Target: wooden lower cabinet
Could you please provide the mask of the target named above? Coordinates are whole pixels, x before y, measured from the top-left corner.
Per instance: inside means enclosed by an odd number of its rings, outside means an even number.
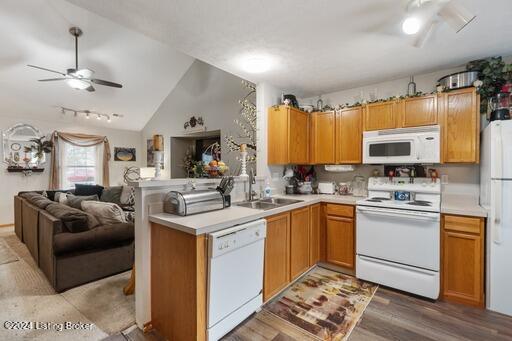
[[[277,215],[267,218],[267,235],[265,241],[264,277],[263,296],[265,302],[285,287],[290,283],[290,272],[289,268],[290,264],[290,212]]]
[[[321,204],[314,204],[309,207],[310,211],[309,213],[310,223],[310,236],[309,259],[309,266],[312,266],[317,263],[321,260],[321,220],[322,208]]]
[[[442,219],[441,262],[441,296],[443,300],[466,304],[483,308],[484,306],[484,222],[483,218],[448,215],[443,215]]]
[[[354,220],[351,218],[332,216],[326,216],[326,239],[327,243],[326,248],[326,261],[333,264],[349,269],[353,269],[355,264],[354,232]]]
[[[291,212],[290,243],[290,278],[293,280],[309,269],[310,265],[309,259],[310,243],[310,218],[309,214],[310,210],[308,206]]]

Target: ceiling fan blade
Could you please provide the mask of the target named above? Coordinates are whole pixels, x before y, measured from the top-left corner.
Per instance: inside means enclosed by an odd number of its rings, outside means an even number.
[[[94,79],[94,78],[92,79],[88,79],[92,82],[96,84],[113,87],[120,88],[124,87],[120,84],[112,82],[99,79]]]
[[[41,82],[54,81],[66,80],[70,78],[52,78],[50,79],[43,79],[37,80]]]
[[[413,44],[414,46],[421,49],[428,40],[439,23],[439,21],[435,20],[431,20],[426,23],[425,24],[418,34]]]
[[[62,75],[62,76],[66,76],[66,74],[64,74],[64,73],[49,69],[33,65],[30,65],[30,64],[26,66],[30,67],[46,71]]]
[[[95,89],[92,85],[88,87],[84,90],[86,90],[90,92],[94,92],[95,90]]]

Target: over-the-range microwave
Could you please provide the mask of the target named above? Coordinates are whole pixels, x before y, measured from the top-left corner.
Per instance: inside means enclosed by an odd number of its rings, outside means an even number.
[[[429,126],[372,131],[364,132],[363,137],[363,164],[409,164],[424,163],[431,164],[440,162],[440,128],[437,124],[433,126]]]

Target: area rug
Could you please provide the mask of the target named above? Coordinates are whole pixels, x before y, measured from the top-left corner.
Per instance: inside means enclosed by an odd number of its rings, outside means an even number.
[[[268,311],[311,334],[313,338],[321,340],[347,340],[379,286],[359,280],[354,277],[318,267],[303,277],[291,287],[265,306],[264,309]]]
[[[134,295],[124,296],[122,289],[130,277],[130,271],[106,278],[71,289],[60,294],[56,293],[44,275],[34,262],[26,246],[12,233],[7,234],[0,234],[0,244],[4,243],[19,260],[0,265],[0,322],[11,321],[30,321],[49,322],[55,325],[67,322],[89,323],[94,326],[89,330],[69,330],[65,331],[37,329],[25,330],[19,330],[0,328],[0,340],[24,340],[28,339],[47,340],[101,340],[106,337],[120,332],[135,323],[135,308]]]
[[[0,239],[0,265],[10,263],[18,260],[18,257],[13,253],[4,240]]]

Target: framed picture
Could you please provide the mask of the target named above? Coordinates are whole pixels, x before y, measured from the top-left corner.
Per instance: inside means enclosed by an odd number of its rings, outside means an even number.
[[[153,139],[147,139],[147,146],[146,144],[147,150],[147,154],[146,152],[147,158],[147,167],[155,167],[154,160],[154,156]],[[164,169],[164,165],[162,162],[161,167],[163,169]]]
[[[134,148],[114,147],[114,161],[136,161],[136,149]]]

